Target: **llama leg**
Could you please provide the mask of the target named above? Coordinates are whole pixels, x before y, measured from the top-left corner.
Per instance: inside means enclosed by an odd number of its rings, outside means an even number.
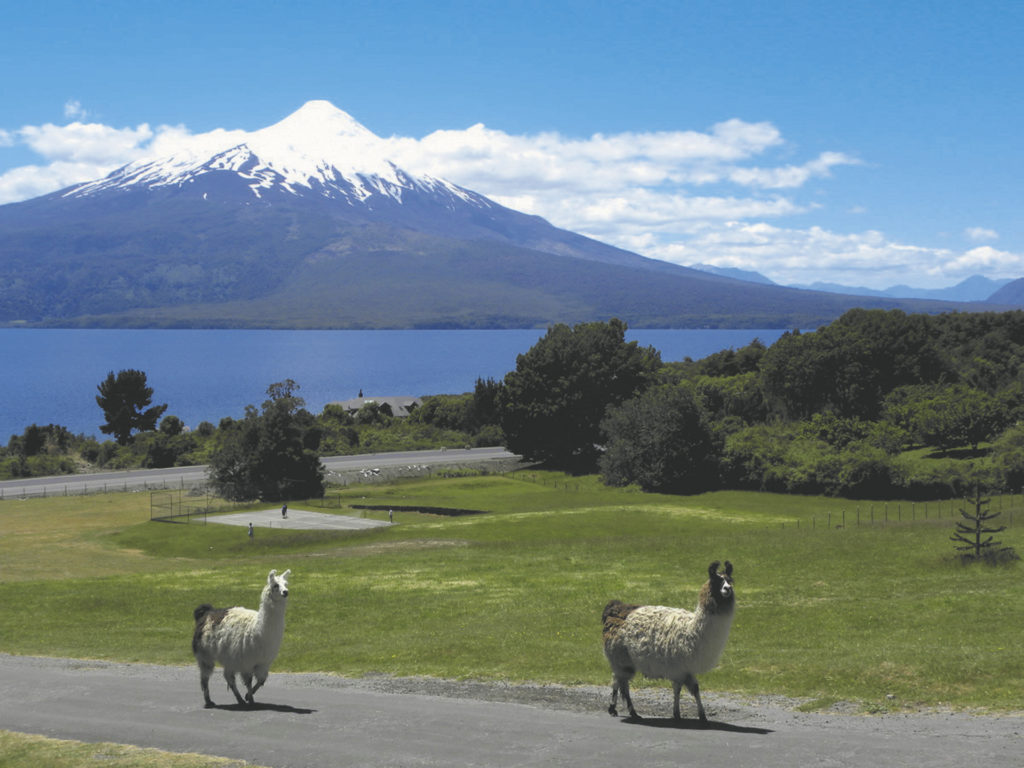
[[[210,708],[215,706],[210,696],[209,689],[209,680],[215,667],[211,664],[207,664],[199,660],[199,665],[201,689],[204,697],[204,706]]]
[[[699,717],[702,722],[707,722],[707,718],[705,710],[701,700],[699,685],[696,677],[689,675],[684,681],[688,690],[693,696],[697,704]],[[677,695],[677,703],[678,701],[678,693]]]
[[[620,678],[620,688],[624,702],[626,703],[630,718],[637,719],[642,719],[635,710],[631,698],[629,684],[629,678]]]
[[[250,704],[253,703],[252,695],[254,691],[252,684],[252,674],[244,671],[241,676],[246,688],[245,701]]]
[[[252,704],[254,700],[253,698],[255,694],[265,683],[268,675],[268,671],[262,671],[257,667],[255,674],[256,684],[249,691],[247,699]]]
[[[676,720],[681,720],[680,705],[680,697],[682,685],[681,681],[673,681],[673,718]]]
[[[241,704],[246,704],[245,700],[241,695],[237,687],[236,680],[236,672],[233,670],[224,669],[224,676],[228,686],[235,696],[238,703]]]
[[[619,691],[619,680],[613,676],[611,698],[611,702],[608,708],[609,714],[616,717],[618,713],[617,708],[617,703]]]

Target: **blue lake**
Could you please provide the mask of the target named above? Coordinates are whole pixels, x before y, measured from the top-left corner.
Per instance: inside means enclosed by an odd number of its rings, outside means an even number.
[[[290,378],[297,382],[310,411],[319,412],[327,402],[355,398],[361,389],[366,396],[448,394],[472,391],[478,377],[500,379],[515,367],[517,355],[526,352],[546,330],[456,331],[344,331],[0,329],[0,441],[30,425],[61,424],[76,433],[103,437],[98,428],[104,419],[95,399],[98,385],[110,371],[132,368],[144,371],[154,392],[154,403],[168,403],[167,413],[176,415],[192,428],[204,420],[217,424],[223,416],[242,417],[246,404],[261,405],[269,384]],[[723,349],[743,347],[755,338],[770,346],[784,330],[630,330],[626,338],[660,350],[664,362],[700,358]]]

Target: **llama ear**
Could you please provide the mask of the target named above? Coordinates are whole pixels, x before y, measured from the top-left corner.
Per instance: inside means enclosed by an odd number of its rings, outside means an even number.
[[[268,575],[268,580],[267,578],[268,583],[272,583],[276,574],[276,569],[271,569]]]
[[[708,572],[709,578],[714,578],[717,576],[717,572],[720,562],[718,561],[713,561],[708,568]]]
[[[282,579],[285,579],[290,575],[291,571],[290,569],[286,569],[286,570],[281,576]]]
[[[733,566],[731,562],[727,560],[725,563],[725,573],[727,576],[731,576],[733,571]]]

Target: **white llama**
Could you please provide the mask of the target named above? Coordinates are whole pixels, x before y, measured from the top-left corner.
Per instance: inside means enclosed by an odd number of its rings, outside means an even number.
[[[199,667],[201,687],[206,707],[215,706],[209,695],[209,679],[217,663],[223,666],[225,679],[239,704],[254,704],[254,693],[266,682],[270,666],[278,654],[283,638],[288,591],[287,579],[290,569],[278,576],[274,569],[269,572],[261,597],[258,611],[240,607],[217,609],[208,604],[201,605],[194,610],[195,625],[192,648]],[[247,690],[245,698],[241,696],[235,681],[236,674],[241,674]],[[254,677],[257,684],[251,685]]]

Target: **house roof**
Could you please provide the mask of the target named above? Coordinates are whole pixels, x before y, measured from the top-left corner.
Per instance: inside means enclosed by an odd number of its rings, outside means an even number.
[[[375,403],[379,405],[388,404],[394,417],[406,417],[417,407],[422,404],[421,398],[409,396],[386,396],[382,397],[360,397],[348,400],[331,402],[327,405],[339,405],[352,414],[357,412],[367,403]]]

